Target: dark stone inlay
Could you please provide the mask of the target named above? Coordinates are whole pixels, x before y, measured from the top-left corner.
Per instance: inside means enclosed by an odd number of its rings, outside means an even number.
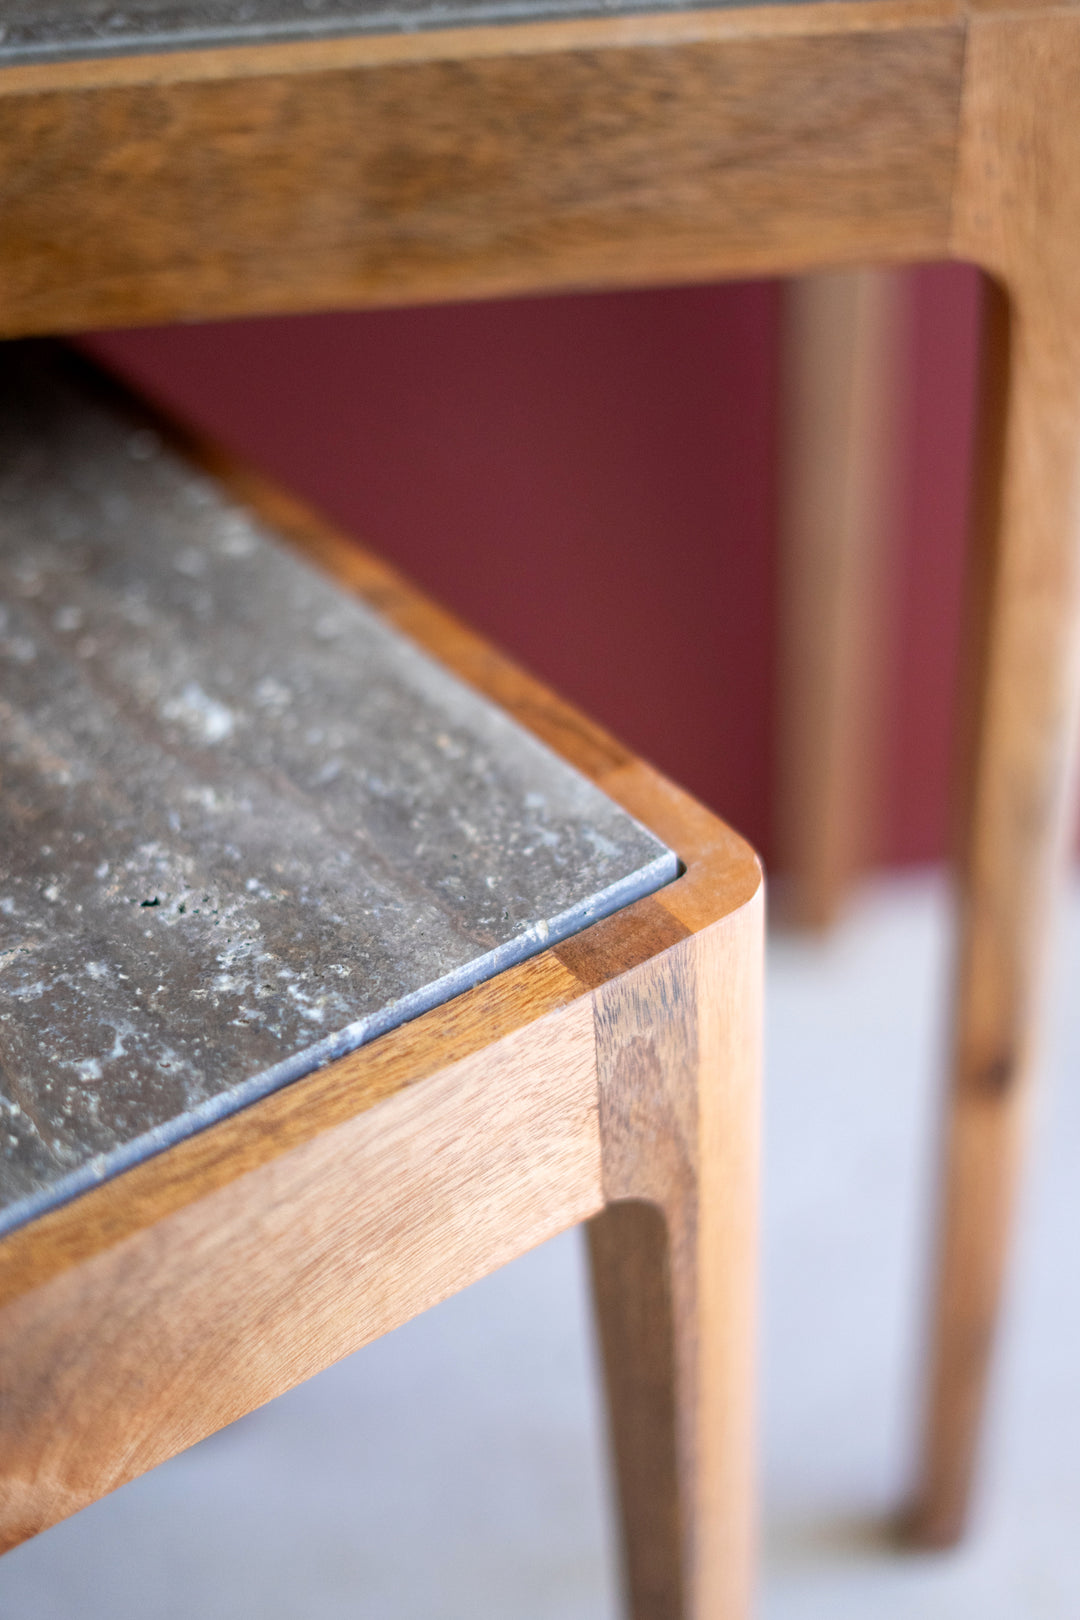
[[[774,4],[779,0],[688,0],[511,0],[363,0],[178,0],[139,0],[129,5],[120,0],[7,0],[0,24],[0,63],[127,54],[237,44],[565,18],[611,16],[667,10],[729,9],[733,6]]]
[[[292,552],[161,443],[78,390],[62,366],[33,346],[7,346],[0,375],[0,1231],[656,889],[677,874],[676,858],[592,783]]]

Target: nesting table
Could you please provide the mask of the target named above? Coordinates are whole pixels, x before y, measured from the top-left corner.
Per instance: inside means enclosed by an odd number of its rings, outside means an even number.
[[[0,380],[0,659],[5,673],[0,718],[0,1544],[11,1547],[570,1224],[588,1219],[634,1613],[741,1614],[751,1575],[754,1237],[761,958],[761,876],[752,853],[734,834],[363,554],[240,470],[193,451],[48,346],[11,344]]]
[[[1080,155],[1074,102],[1080,75],[1080,9],[1025,0],[828,0],[682,11],[502,0],[378,5],[204,0],[197,6],[136,4],[115,12],[81,0],[12,0],[0,71],[0,328],[7,335],[279,311],[339,308],[954,258],[974,262],[988,274],[981,462],[963,706],[966,736],[958,814],[959,927],[944,1184],[943,1236],[924,1450],[912,1524],[926,1542],[955,1539],[965,1517],[1035,1053],[1047,910],[1064,847],[1078,716],[1077,556],[1080,413]]]

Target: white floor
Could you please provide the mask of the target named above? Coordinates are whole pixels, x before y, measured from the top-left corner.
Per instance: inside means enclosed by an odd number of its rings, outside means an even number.
[[[935,1103],[932,1081],[946,949],[944,892],[933,878],[879,884],[826,947],[778,940],[771,955],[767,1124],[764,1391],[766,1553],[759,1613],[769,1620],[1074,1620],[1080,1613],[1080,1113],[1080,887],[1071,897],[1058,958],[1052,1033],[976,1530],[962,1553],[918,1558],[894,1552],[882,1527],[907,1482]],[[596,1387],[579,1241],[571,1232],[0,1562],[0,1620],[470,1620],[614,1620],[617,1616]]]

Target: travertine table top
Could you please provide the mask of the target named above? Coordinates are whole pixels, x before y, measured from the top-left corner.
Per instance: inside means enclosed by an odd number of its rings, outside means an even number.
[[[0,13],[0,63],[195,48],[211,46],[496,23],[688,9],[687,0],[128,0],[7,0]],[[692,8],[770,3],[776,0],[693,0]]]
[[[537,951],[674,877],[676,857],[584,777],[292,551],[153,435],[112,413],[33,346],[10,345],[0,380],[0,1230],[8,1228]]]

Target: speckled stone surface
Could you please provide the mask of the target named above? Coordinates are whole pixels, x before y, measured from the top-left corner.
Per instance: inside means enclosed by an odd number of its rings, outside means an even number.
[[[269,534],[145,430],[113,415],[36,348],[7,345],[0,362],[0,1231],[187,1134],[671,880],[676,857],[587,780]]]
[[[132,53],[266,40],[315,38],[354,33],[390,32],[563,17],[600,16],[721,6],[769,4],[776,0],[127,0],[5,0],[0,9],[0,62]]]

